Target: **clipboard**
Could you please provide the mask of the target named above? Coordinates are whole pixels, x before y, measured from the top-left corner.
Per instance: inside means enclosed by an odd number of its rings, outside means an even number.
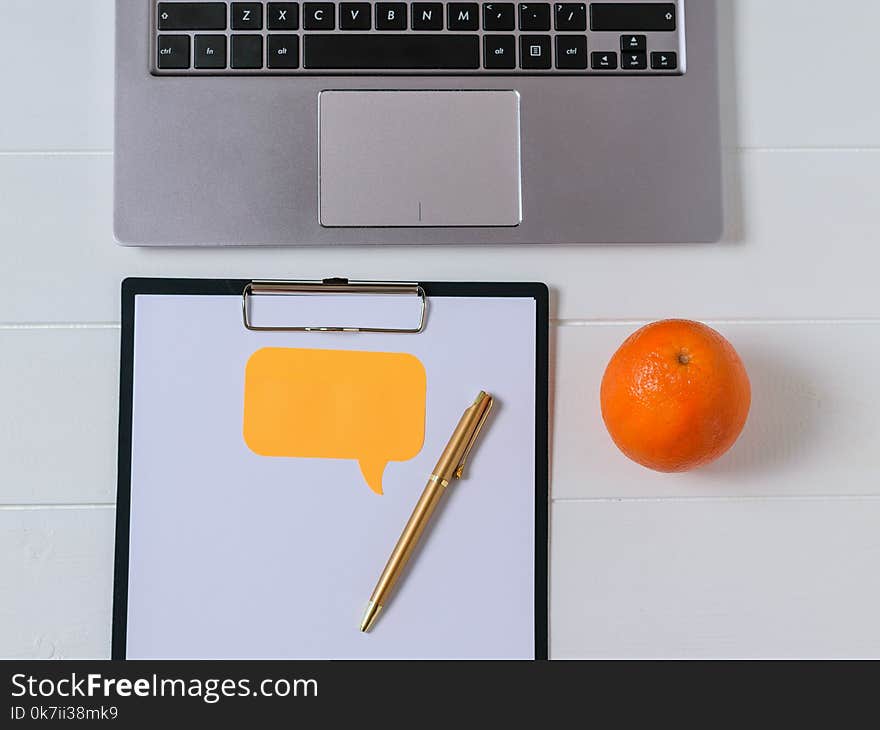
[[[118,474],[111,658],[283,658],[306,659],[391,658],[548,658],[548,363],[549,291],[539,283],[295,281],[130,278],[123,281]],[[387,466],[385,495],[372,494],[359,480],[356,466],[345,459],[271,458],[249,451],[241,440],[243,356],[264,349],[413,353],[427,364],[426,437],[417,457]],[[439,452],[437,434],[451,431],[448,407],[460,412],[469,402],[453,399],[441,380],[462,358],[453,351],[470,340],[485,348],[473,369],[498,374],[506,389],[470,477],[455,485],[405,578],[378,632],[354,637],[370,588],[414,503]],[[431,590],[455,591],[460,584],[472,595],[451,597],[442,613],[433,613],[439,601],[419,606]],[[322,560],[322,547],[352,539],[350,550],[331,555],[326,570],[310,563]],[[509,485],[496,480],[505,453],[519,464]],[[339,533],[318,515],[340,514],[347,527]],[[430,627],[448,636],[419,649]],[[293,536],[285,535],[286,519],[300,520]],[[286,623],[288,616],[301,616],[306,629]],[[304,607],[305,597],[322,605],[320,610]],[[214,563],[221,559],[231,566],[228,574]],[[352,305],[340,320],[339,304]],[[220,434],[216,449],[208,433]]]

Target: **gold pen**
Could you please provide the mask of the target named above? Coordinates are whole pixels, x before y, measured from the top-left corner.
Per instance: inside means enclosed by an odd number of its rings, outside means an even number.
[[[360,626],[361,631],[366,632],[371,628],[409,559],[449,482],[454,478],[461,478],[465,462],[491,409],[493,402],[492,396],[481,391],[471,406],[466,409],[432,473],[423,492],[412,513],[371,595]]]

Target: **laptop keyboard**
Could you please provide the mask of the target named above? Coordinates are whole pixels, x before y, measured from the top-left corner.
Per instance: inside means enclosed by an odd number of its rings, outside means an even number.
[[[549,3],[393,2],[166,2],[153,0],[152,72],[157,75],[201,75],[456,74],[667,75],[685,72],[683,2]]]

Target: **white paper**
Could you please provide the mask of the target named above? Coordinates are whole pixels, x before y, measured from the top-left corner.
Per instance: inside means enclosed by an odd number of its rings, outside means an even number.
[[[241,325],[241,297],[138,295],[136,307],[127,649],[128,658],[529,658],[534,657],[535,537],[535,301],[511,298],[431,298],[428,327],[423,334],[252,333]],[[256,350],[269,346],[407,352],[419,357],[428,372],[426,428],[424,449],[410,461],[389,463],[384,476],[384,496],[375,495],[365,484],[356,461],[260,457],[247,448],[241,435],[245,363]],[[452,484],[401,582],[370,633],[362,634],[357,627],[374,584],[459,417],[482,388],[497,397],[496,406],[468,465],[464,479]],[[261,299],[261,316],[276,316],[285,305],[284,298]],[[330,301],[323,313],[332,321],[335,307]]]

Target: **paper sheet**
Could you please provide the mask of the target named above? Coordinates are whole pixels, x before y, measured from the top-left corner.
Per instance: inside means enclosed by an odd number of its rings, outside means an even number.
[[[535,453],[535,302],[531,299],[432,297],[428,327],[422,335],[379,334],[253,333],[242,328],[240,297],[139,295],[136,306],[127,657],[134,658],[529,658],[534,655]],[[260,456],[246,446],[243,434],[245,368],[252,354],[265,347],[329,349],[410,354],[424,364],[427,382],[424,446],[412,459],[387,464],[381,496],[366,488],[357,460]],[[361,634],[357,625],[375,582],[435,462],[462,413],[482,388],[496,396],[497,404],[462,481],[452,484],[399,586],[371,633]],[[285,298],[262,299],[260,316],[284,317]],[[333,320],[335,304],[328,300],[321,312]],[[370,300],[358,299],[362,313],[369,314]]]

